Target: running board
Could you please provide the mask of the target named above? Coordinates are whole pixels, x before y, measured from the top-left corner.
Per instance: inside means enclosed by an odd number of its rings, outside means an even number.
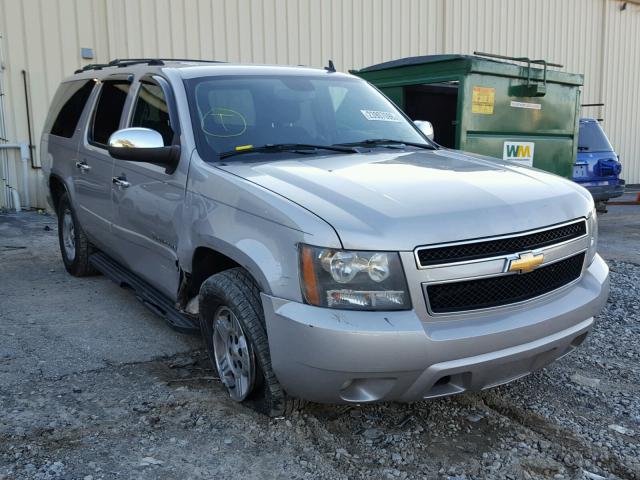
[[[101,251],[90,256],[89,261],[95,268],[120,286],[130,288],[134,291],[136,298],[142,302],[149,309],[166,320],[170,327],[177,331],[184,333],[199,333],[200,329],[197,320],[191,318],[179,312],[168,298],[146,282],[113,260]]]

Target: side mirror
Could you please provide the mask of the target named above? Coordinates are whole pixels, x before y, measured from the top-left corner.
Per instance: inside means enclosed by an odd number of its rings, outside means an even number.
[[[434,131],[433,126],[430,121],[422,120],[415,120],[414,123],[418,128],[425,136],[431,140],[435,139],[434,138]]]
[[[108,150],[111,156],[117,159],[138,162],[143,162],[156,164],[172,168],[176,166],[179,160],[180,154],[180,147],[176,145],[172,146],[164,146],[164,141],[162,135],[156,131],[148,128],[142,128],[136,127],[122,129],[115,132],[111,135],[108,141]]]

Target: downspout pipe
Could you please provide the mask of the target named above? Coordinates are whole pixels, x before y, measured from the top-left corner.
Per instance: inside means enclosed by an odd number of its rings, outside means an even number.
[[[28,142],[29,140],[28,148],[30,153],[35,149],[32,136],[31,114],[29,92],[27,74],[27,70],[22,70],[23,83],[25,99],[26,116],[28,133]]]

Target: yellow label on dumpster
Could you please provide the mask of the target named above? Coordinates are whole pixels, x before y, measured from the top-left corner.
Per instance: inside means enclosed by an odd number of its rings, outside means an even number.
[[[495,98],[495,88],[474,86],[472,90],[472,113],[485,114],[493,114]]]

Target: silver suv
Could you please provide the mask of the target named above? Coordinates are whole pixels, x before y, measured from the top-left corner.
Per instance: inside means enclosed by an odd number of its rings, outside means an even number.
[[[593,200],[586,190],[563,178],[512,163],[440,148],[381,93],[361,79],[326,68],[255,66],[167,60],[124,60],[86,67],[61,83],[50,110],[41,146],[51,204],[58,214],[61,254],[67,271],[78,276],[100,272],[133,289],[141,300],[177,329],[202,332],[210,358],[230,396],[270,415],[284,415],[304,399],[321,402],[415,401],[491,387],[517,379],[572,351],[583,342],[608,295],[608,267],[596,252],[597,226]]]

